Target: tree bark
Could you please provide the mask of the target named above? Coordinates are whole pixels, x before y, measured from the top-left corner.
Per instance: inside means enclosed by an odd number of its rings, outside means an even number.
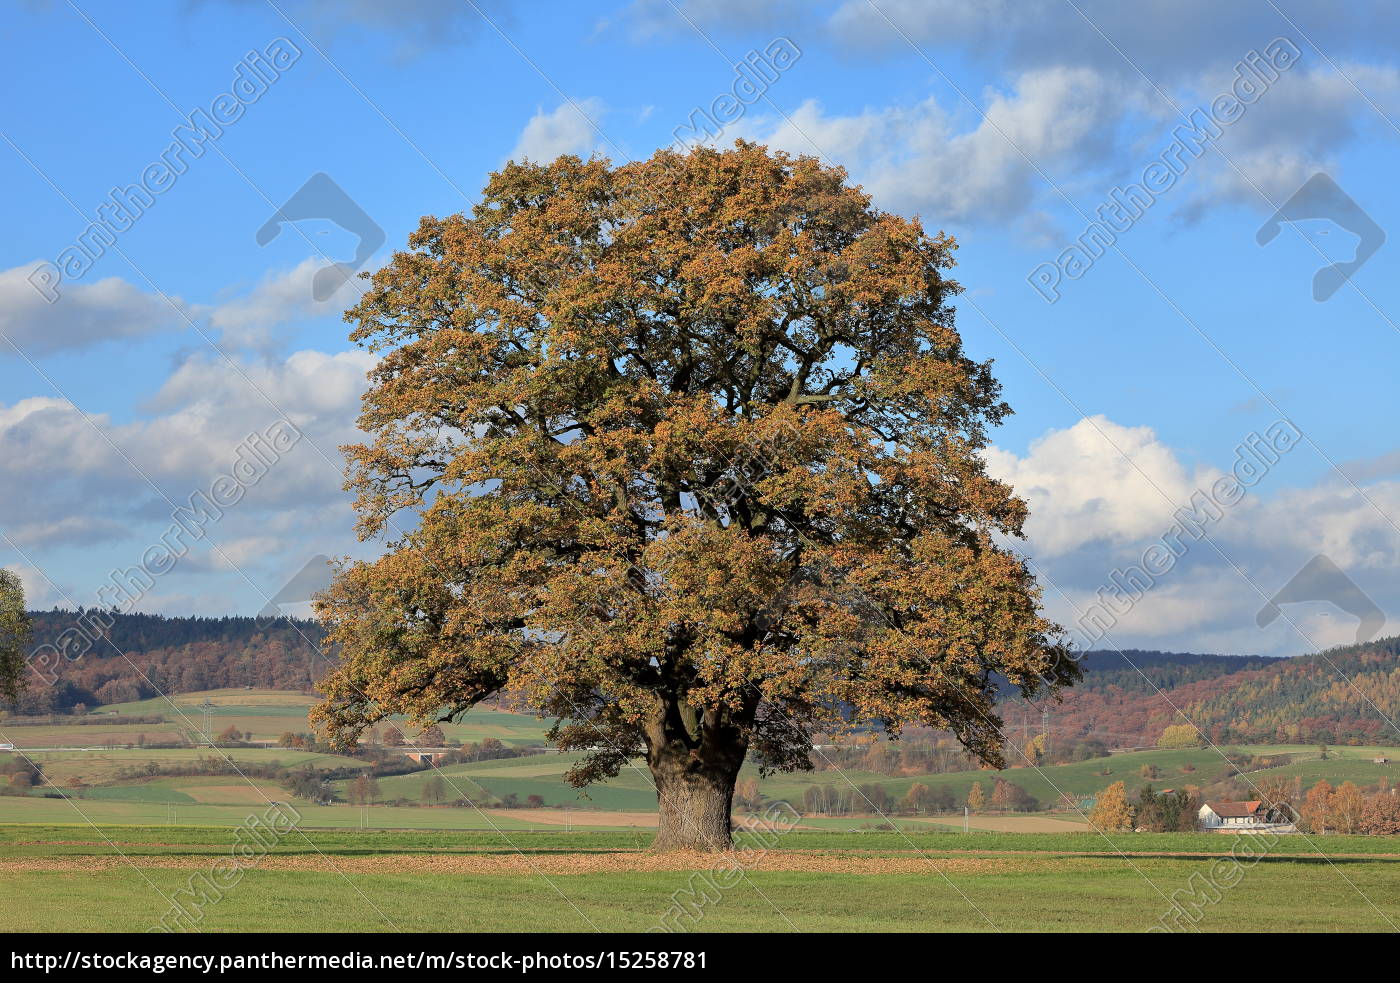
[[[657,788],[659,811],[658,833],[651,848],[658,851],[684,850],[725,851],[732,849],[731,810],[736,782],[747,753],[753,718],[758,702],[757,691],[736,708],[698,708],[690,705],[679,688],[675,693],[658,696],[654,712],[642,725],[648,764]]]
[[[724,851],[732,848],[731,827],[731,807],[739,767],[728,762],[706,765],[692,755],[664,748],[661,753],[649,755],[652,773],[658,790],[659,815],[658,832],[651,848],[658,851],[686,850],[709,851]]]

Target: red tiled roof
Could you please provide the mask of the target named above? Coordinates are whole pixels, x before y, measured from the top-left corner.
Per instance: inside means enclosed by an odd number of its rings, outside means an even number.
[[[1208,802],[1207,804],[1220,818],[1249,818],[1267,811],[1262,808],[1263,804],[1261,800],[1250,800],[1248,801],[1234,801]]]

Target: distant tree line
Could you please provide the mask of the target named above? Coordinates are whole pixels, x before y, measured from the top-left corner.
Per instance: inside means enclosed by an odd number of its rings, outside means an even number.
[[[1150,783],[1130,795],[1123,781],[1117,781],[1100,792],[1086,818],[1091,826],[1099,831],[1188,832],[1199,829],[1200,799],[1196,791],[1189,789],[1155,791]]]
[[[1205,738],[1214,744],[1273,743],[1348,745],[1384,743],[1385,719],[1400,717],[1400,637],[1329,650],[1328,662],[1140,651],[1084,653],[1078,661],[1086,675],[1053,709],[1049,751],[1041,759],[1033,737],[1023,742],[1037,765],[1083,760],[1123,746],[1191,746]],[[28,652],[52,645],[74,657],[45,661],[59,677],[52,685],[33,685],[0,708],[17,713],[6,724],[156,696],[242,686],[310,692],[333,664],[319,649],[323,632],[316,622],[283,618],[269,624],[247,617],[206,618],[57,610],[29,613],[33,633]],[[816,769],[864,770],[893,777],[961,771],[976,766],[949,735],[912,730],[898,742],[823,749],[810,757]],[[1159,688],[1188,710],[1194,727],[1164,713]],[[80,623],[99,628],[90,639],[74,633]],[[1014,751],[1006,762],[1013,768],[1026,762]],[[1355,685],[1341,684],[1338,669]]]

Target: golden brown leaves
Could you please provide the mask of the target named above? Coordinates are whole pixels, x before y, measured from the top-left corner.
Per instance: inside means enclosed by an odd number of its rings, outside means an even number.
[[[840,726],[843,717],[949,727],[990,761],[1000,746],[992,694],[995,673],[1032,694],[1070,681],[1029,573],[993,536],[1020,532],[1025,505],[983,471],[984,431],[1008,413],[988,365],[967,358],[953,322],[952,240],[880,211],[838,171],[741,142],[731,150],[666,151],[624,167],[566,157],[548,165],[510,164],[494,175],[472,215],[428,218],[350,312],[358,342],[382,352],[360,420],[370,440],[347,451],[364,535],[406,530],[382,561],[348,567],[321,609],[346,658],[320,719],[343,733],[389,711],[432,719],[503,687],[576,724],[568,739],[585,747],[589,728],[630,752],[644,733],[686,743],[700,731],[754,746],[786,768],[800,762],[809,726]],[[592,777],[617,767],[617,752],[598,758]]]

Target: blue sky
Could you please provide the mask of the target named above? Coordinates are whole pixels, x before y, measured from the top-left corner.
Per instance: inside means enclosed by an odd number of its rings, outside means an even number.
[[[1027,543],[1053,616],[1074,629],[1101,599],[1096,593],[1173,528],[1175,511],[1232,469],[1244,442],[1287,420],[1299,438],[1141,594],[1129,591],[1100,645],[1291,654],[1352,640],[1357,622],[1325,602],[1292,604],[1265,630],[1255,624],[1258,608],[1312,557],[1327,556],[1394,620],[1400,617],[1400,457],[1393,372],[1400,350],[1397,242],[1387,242],[1328,300],[1313,300],[1313,272],[1352,255],[1358,239],[1327,219],[1290,222],[1265,246],[1257,230],[1315,174],[1326,174],[1381,230],[1400,229],[1393,177],[1400,136],[1400,13],[1381,3],[1029,0],[1013,2],[642,0],[593,4],[484,2],[324,3],[306,0],[139,3],[10,3],[0,36],[7,59],[0,162],[10,229],[0,248],[0,564],[20,572],[35,606],[94,604],[113,574],[137,566],[170,525],[172,508],[234,470],[241,445],[284,413],[303,433],[177,563],[164,565],[131,607],[169,613],[255,613],[314,555],[362,554],[338,470],[371,358],[349,345],[339,314],[353,299],[353,285],[317,302],[310,283],[319,267],[351,257],[356,239],[330,220],[306,219],[260,246],[257,231],[313,174],[325,173],[385,232],[372,269],[427,215],[460,211],[505,159],[573,153],[642,158],[688,132],[687,121],[734,87],[737,63],[784,44],[801,53],[711,139],[749,138],[842,165],[886,207],[958,237],[959,323],[972,354],[993,358],[1015,416],[997,432],[989,459],[1033,504]],[[140,180],[188,117],[230,91],[249,51],[295,56],[88,269],[61,282],[51,304],[32,280],[82,234],[112,190]],[[1077,280],[1062,276],[1053,304],[1027,278],[1056,264],[1101,206],[1168,152],[1184,119],[1237,91],[1246,95],[1171,181]]]

